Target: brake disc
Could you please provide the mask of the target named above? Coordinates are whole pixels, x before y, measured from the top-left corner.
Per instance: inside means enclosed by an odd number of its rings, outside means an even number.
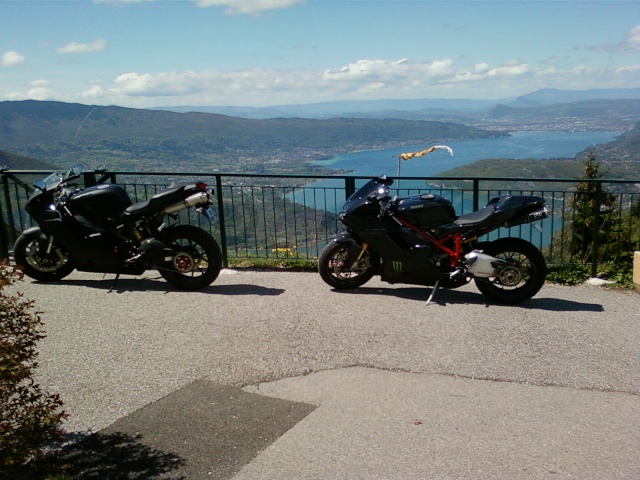
[[[516,286],[521,282],[522,278],[522,273],[517,267],[513,266],[505,266],[500,272],[499,279],[502,284],[508,286]]]

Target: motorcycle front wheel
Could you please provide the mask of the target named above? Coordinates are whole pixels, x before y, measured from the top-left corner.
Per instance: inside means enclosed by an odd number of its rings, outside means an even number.
[[[169,245],[174,252],[162,265],[158,265],[159,272],[164,279],[177,288],[184,290],[199,290],[205,288],[215,281],[219,274],[222,267],[222,257],[220,249],[214,238],[203,230],[194,226],[183,225],[167,228],[159,239]]]
[[[48,253],[45,248],[41,248],[42,241],[42,232],[32,232],[25,234],[21,234],[14,245],[14,260],[17,265],[21,266],[23,272],[28,276],[36,280],[46,282],[51,282],[59,280],[69,275],[75,268],[69,258],[69,254],[63,247],[53,244]]]
[[[489,243],[483,248],[483,252],[494,257],[505,260],[508,264],[502,268],[497,276],[486,279],[480,278],[474,279],[477,287],[486,297],[496,302],[506,304],[516,304],[532,298],[543,286],[546,276],[546,263],[540,250],[530,243],[524,240],[516,238],[503,238]]]
[[[319,259],[318,270],[321,277],[326,283],[334,288],[344,290],[355,289],[361,286],[370,280],[376,273],[380,260],[378,256],[366,250],[362,252],[362,256],[353,265],[347,265],[347,260],[350,249],[352,245],[351,242],[331,242],[323,250]]]

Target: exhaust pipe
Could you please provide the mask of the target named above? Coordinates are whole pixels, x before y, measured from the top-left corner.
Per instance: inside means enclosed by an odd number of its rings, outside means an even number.
[[[468,266],[468,273],[475,277],[482,278],[488,278],[497,276],[499,272],[499,267],[507,263],[505,260],[490,256],[479,251],[475,250],[465,255],[466,262]]]
[[[505,222],[504,227],[509,228],[509,227],[521,225],[527,223],[531,223],[548,218],[549,214],[549,210],[547,206],[544,206],[521,217],[517,217]]]
[[[177,203],[171,205],[164,208],[163,212],[166,214],[170,214],[175,213],[184,209],[194,207],[199,205],[204,204],[209,202],[209,196],[207,192],[198,192]]]

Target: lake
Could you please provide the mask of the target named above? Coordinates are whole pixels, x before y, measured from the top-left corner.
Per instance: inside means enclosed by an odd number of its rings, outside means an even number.
[[[480,160],[490,158],[534,159],[563,158],[572,158],[578,153],[595,144],[612,142],[622,132],[543,132],[517,132],[508,137],[447,142],[443,142],[454,150],[453,157],[443,150],[437,150],[428,155],[422,157],[400,162],[401,177],[427,177]],[[330,160],[313,162],[314,164],[342,170],[351,171],[353,176],[375,177],[384,174],[390,177],[398,176],[398,156],[405,152],[422,151],[433,144],[398,148],[355,152],[337,156]],[[344,179],[328,179],[309,184],[286,196],[289,200],[321,210],[325,210],[338,213],[344,201]],[[548,245],[553,232],[561,228],[561,222],[555,221],[541,234],[526,225],[518,227],[519,231],[517,235],[530,240],[540,246]],[[470,194],[450,191],[448,196],[458,214],[469,213],[471,204]],[[394,183],[395,189],[401,185],[400,196],[417,193],[428,188],[424,181],[406,179]],[[356,187],[362,186],[367,180],[356,180]],[[497,232],[493,236],[501,234]]]
[[[330,160],[318,161],[312,163],[336,169],[350,171],[353,176],[375,177],[384,174],[390,177],[427,177],[480,160],[490,158],[539,159],[572,157],[592,145],[612,142],[621,132],[545,132],[517,132],[508,137],[447,142],[454,152],[454,156],[450,156],[445,150],[437,150],[428,155],[406,161],[398,162],[398,156],[404,152],[422,151],[432,144],[389,149],[362,151],[339,155]],[[313,195],[317,201],[316,205],[326,205],[325,209],[334,211],[344,203],[344,194],[339,195],[333,190],[344,188],[344,180],[329,179],[311,183],[303,186],[314,189]],[[288,195],[289,200],[304,204],[309,194],[302,189]],[[425,188],[425,183],[420,181],[403,180],[395,184],[402,183],[402,189]],[[364,184],[367,180],[358,180],[356,186]]]
[[[609,143],[622,132],[545,132],[515,132],[510,137],[444,142],[454,150],[453,158],[445,150],[438,150],[426,156],[401,163],[401,176],[430,176],[483,159],[492,158],[541,159],[573,157],[579,152],[594,144]],[[391,149],[354,152],[337,156],[330,160],[314,162],[315,164],[342,170],[353,171],[353,175],[377,176],[384,173],[390,176],[397,176],[397,157],[404,152],[421,151],[432,145],[428,144]]]

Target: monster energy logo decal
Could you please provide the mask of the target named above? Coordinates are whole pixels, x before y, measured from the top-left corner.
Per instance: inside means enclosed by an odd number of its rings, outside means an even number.
[[[392,265],[393,270],[398,272],[402,271],[402,269],[403,263],[398,261],[394,261],[393,260]]]

